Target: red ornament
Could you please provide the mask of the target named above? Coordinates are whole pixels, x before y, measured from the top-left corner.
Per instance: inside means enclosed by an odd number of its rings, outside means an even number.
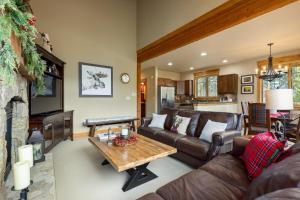
[[[34,16],[32,16],[32,18],[28,20],[28,22],[31,26],[35,26],[36,22],[36,17]]]

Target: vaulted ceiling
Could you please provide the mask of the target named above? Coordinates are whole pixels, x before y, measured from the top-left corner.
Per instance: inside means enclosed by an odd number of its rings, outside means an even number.
[[[300,50],[300,1],[289,5],[233,27],[224,31],[218,33],[196,42],[142,63],[142,68],[156,66],[161,69],[183,72],[187,71],[192,67],[196,69],[213,66],[219,66],[224,65],[223,60],[225,59],[229,61],[226,64],[236,63],[245,60],[264,57],[268,57],[268,50],[267,43],[274,42],[273,51],[275,55],[294,50]],[[208,56],[201,56],[201,52],[206,52]],[[174,66],[167,66],[168,62],[172,62]]]

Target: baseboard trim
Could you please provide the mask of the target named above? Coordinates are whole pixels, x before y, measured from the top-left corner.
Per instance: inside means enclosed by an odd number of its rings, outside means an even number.
[[[79,133],[74,133],[73,136],[73,140],[78,140],[86,138],[90,137],[89,136],[89,132],[77,132]],[[95,134],[100,134],[107,133],[108,131],[108,129],[102,129],[100,130],[96,130]],[[121,130],[118,128],[112,128],[112,131],[114,132],[118,132]]]

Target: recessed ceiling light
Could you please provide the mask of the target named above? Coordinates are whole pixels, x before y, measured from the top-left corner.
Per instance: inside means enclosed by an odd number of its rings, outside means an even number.
[[[188,69],[193,70],[194,70],[194,67],[191,67]]]
[[[172,66],[173,64],[174,63],[170,62],[169,61],[168,66]]]
[[[221,62],[225,63],[228,63],[228,60],[225,59]]]
[[[202,56],[207,56],[207,53],[206,52],[202,52],[201,55]]]

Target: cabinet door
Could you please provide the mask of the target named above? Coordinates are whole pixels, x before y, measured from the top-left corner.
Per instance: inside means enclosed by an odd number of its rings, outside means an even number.
[[[225,76],[219,76],[218,78],[218,82],[217,86],[218,90],[218,94],[226,94],[228,90],[227,85],[227,77]]]
[[[188,96],[193,96],[193,80],[185,80],[185,95]]]
[[[218,77],[218,94],[237,94],[238,88],[238,75],[236,74],[231,74],[227,75],[223,75]]]

